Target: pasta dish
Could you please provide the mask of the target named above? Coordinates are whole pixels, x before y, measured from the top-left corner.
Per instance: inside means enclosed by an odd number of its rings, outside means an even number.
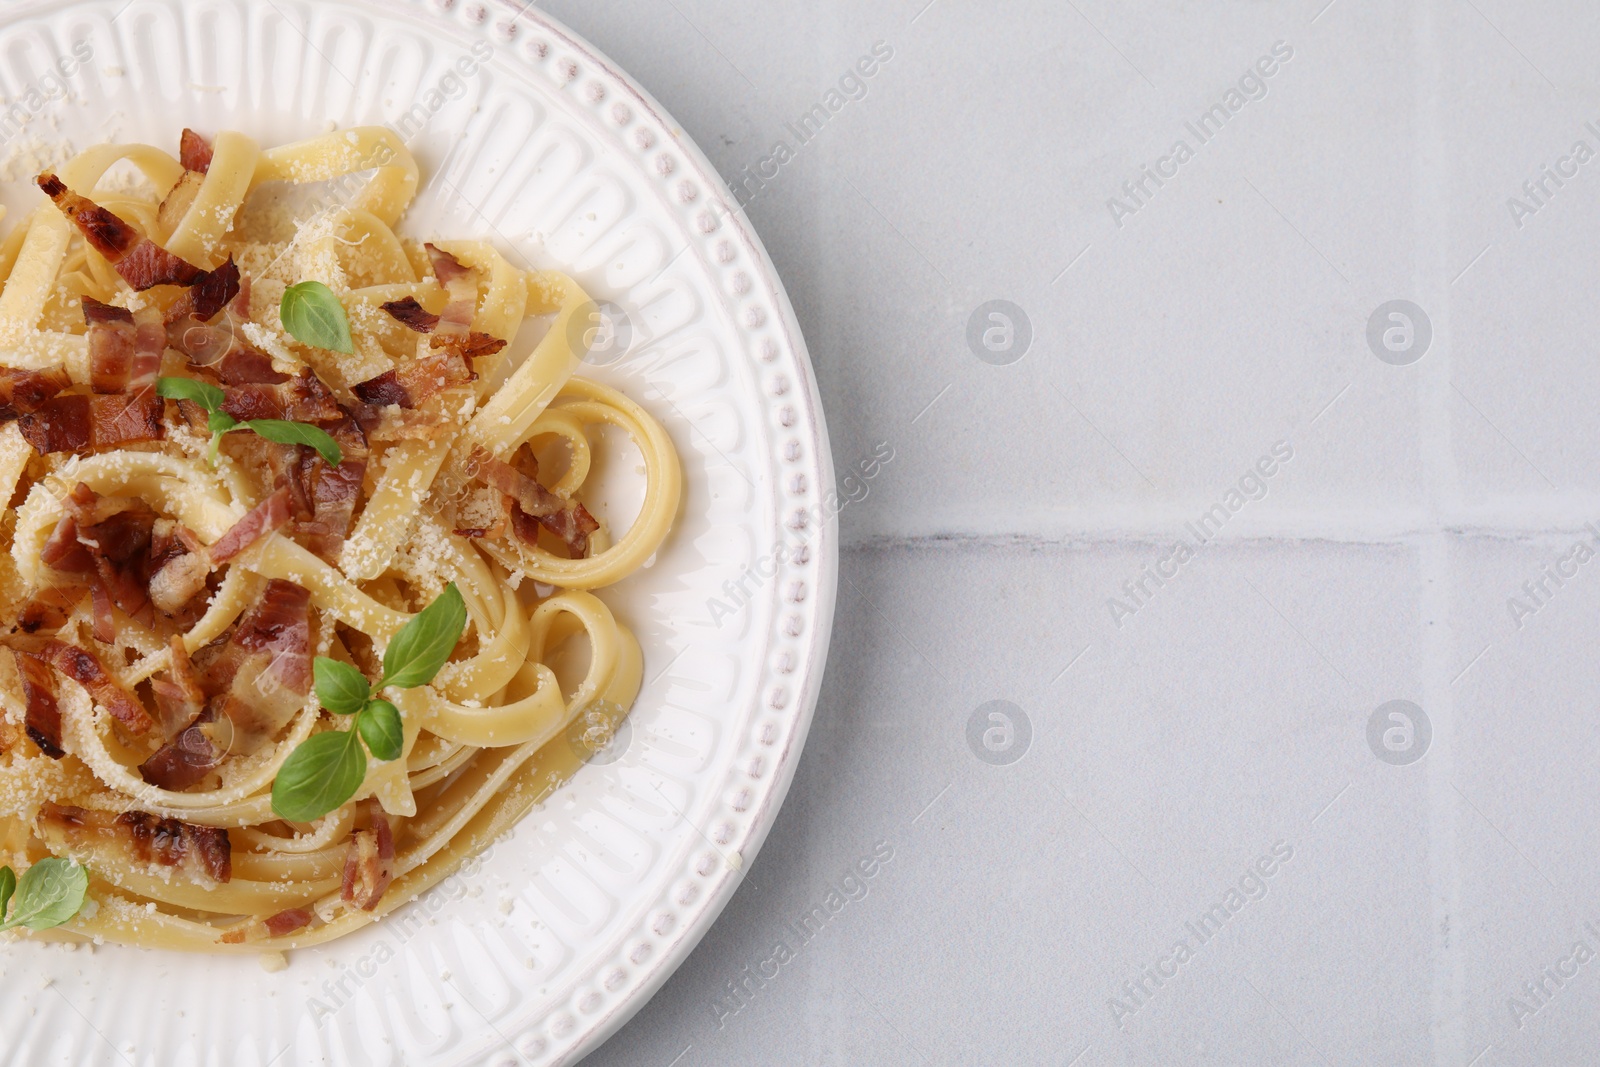
[[[374,126],[265,149],[243,133],[183,134],[177,156],[143,144],[97,145],[35,180],[42,200],[0,243],[0,486],[9,503],[0,524],[0,834],[0,929],[26,926],[38,936],[190,950],[270,952],[325,942],[365,926],[430,888],[508,828],[608,738],[637,697],[642,667],[639,643],[595,592],[649,564],[667,536],[681,501],[679,457],[662,426],[627,395],[576,374],[594,304],[569,276],[516,267],[488,241],[402,238],[395,229],[418,188],[418,166],[394,133]],[[636,516],[596,490],[607,468],[639,467],[645,484]]]

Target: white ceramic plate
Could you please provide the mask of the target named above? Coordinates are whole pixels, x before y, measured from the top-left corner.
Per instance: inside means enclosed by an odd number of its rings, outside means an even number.
[[[793,773],[817,694],[834,604],[837,556],[830,458],[810,366],[792,312],[770,262],[710,165],[649,96],[591,47],[534,9],[447,0],[144,0],[74,3],[25,1],[0,8],[0,171],[12,212],[38,201],[26,180],[64,151],[111,138],[175,147],[180,127],[240,129],[271,145],[341,126],[384,122],[407,135],[425,182],[404,228],[418,237],[484,235],[525,265],[560,267],[627,312],[634,342],[626,357],[590,372],[627,391],[666,424],[685,460],[685,508],[667,545],[649,568],[602,594],[644,643],[647,681],[626,734],[476,863],[374,928],[325,947],[293,952],[288,970],[268,975],[254,959],[20,944],[0,948],[0,1028],[7,1062],[160,1065],[570,1063],[604,1039],[656,990],[714,921],[770,827]],[[724,584],[776,567],[773,578],[743,582],[753,599],[737,606]],[[775,567],[774,548],[804,539],[809,548]]]

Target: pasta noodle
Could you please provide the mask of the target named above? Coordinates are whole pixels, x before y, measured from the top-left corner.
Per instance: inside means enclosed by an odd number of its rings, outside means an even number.
[[[596,593],[650,560],[670,533],[682,493],[680,461],[662,425],[621,392],[579,376],[572,321],[593,305],[575,281],[559,272],[519,270],[488,242],[454,239],[424,246],[394,230],[417,189],[418,166],[389,130],[363,127],[264,150],[244,133],[184,134],[179,156],[145,145],[96,145],[38,182],[50,197],[0,240],[0,486],[11,505],[0,525],[0,690],[0,848],[18,871],[53,853],[89,869],[91,901],[70,924],[30,936],[204,951],[275,951],[325,942],[371,923],[445,877],[569,776],[634,703],[642,681],[640,644]],[[274,808],[273,785],[296,747],[351,722],[324,709],[309,679],[312,657],[327,657],[376,679],[401,628],[453,586],[467,612],[465,634],[429,684],[384,689],[403,725],[398,759],[370,757],[355,795],[309,823],[288,822]],[[616,531],[587,511],[584,488],[597,451],[615,440],[624,433],[640,453],[647,482],[640,513]],[[305,282],[327,285],[348,327],[349,351],[305,341],[279,315]],[[169,391],[172,378],[219,391],[220,409]],[[310,444],[268,437],[271,420],[321,432]],[[530,316],[551,322],[531,352],[513,342]]]

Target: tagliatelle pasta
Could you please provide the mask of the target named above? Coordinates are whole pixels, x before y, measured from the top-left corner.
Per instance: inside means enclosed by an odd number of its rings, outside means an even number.
[[[71,923],[35,937],[86,938],[185,950],[270,952],[324,942],[368,925],[445,877],[568,777],[634,703],[643,672],[639,643],[595,592],[624,578],[656,554],[671,529],[682,491],[679,458],[659,422],[618,390],[577,376],[590,298],[565,274],[517,269],[490,242],[414,242],[394,230],[418,187],[418,166],[390,131],[364,127],[265,150],[243,133],[184,134],[178,156],[144,145],[96,145],[37,182],[47,196],[0,244],[0,488],[10,504],[0,525],[0,673],[0,850],[18,871],[53,853],[88,868],[90,902]],[[403,735],[398,759],[370,757],[355,795],[310,823],[289,823],[274,810],[273,783],[298,745],[352,723],[321,706],[311,664],[325,656],[377,680],[395,634],[453,584],[466,606],[466,632],[430,683],[376,692],[398,708]],[[639,452],[647,484],[639,514],[616,531],[590,513],[585,484],[601,453],[625,436]],[[311,343],[286,324],[288,306],[307,282],[337,300],[314,308],[340,341]],[[528,318],[549,320],[541,340],[519,350],[517,338]]]

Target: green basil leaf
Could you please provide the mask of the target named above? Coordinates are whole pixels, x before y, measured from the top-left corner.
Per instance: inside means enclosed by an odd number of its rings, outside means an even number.
[[[364,675],[353,666],[331,658],[319,656],[314,659],[314,687],[319,701],[324,708],[335,714],[345,715],[357,713],[365,706],[370,696],[370,685]]]
[[[405,689],[430,683],[447,660],[464,633],[467,614],[460,592],[452,581],[437,599],[405,624],[390,643],[384,655],[384,676],[377,689],[391,684]]]
[[[7,907],[16,887],[16,877],[14,871],[8,866],[0,867],[0,919],[3,919]]]
[[[376,758],[387,761],[398,758],[402,752],[404,739],[401,715],[395,705],[386,700],[378,699],[370,702],[357,718],[356,725],[368,747]]]
[[[309,822],[337,808],[354,795],[364,779],[367,759],[355,731],[328,731],[311,736],[290,755],[278,772],[272,791],[272,809],[279,816],[292,822]]]
[[[342,450],[332,436],[319,428],[305,423],[271,419],[255,419],[240,423],[240,427],[254,432],[267,440],[282,444],[305,445],[314,448],[329,465],[336,466],[342,462]]]
[[[176,400],[186,400],[196,403],[210,413],[218,413],[224,400],[224,393],[219,387],[198,380],[179,377],[160,377],[157,381],[157,394],[164,398]]]
[[[69,860],[53,856],[42,859],[29,868],[16,884],[16,892],[11,913],[0,928],[11,928],[22,925],[34,930],[41,930],[61,925],[72,919],[82,907],[88,888],[88,874],[85,868]]]
[[[323,283],[308,280],[285,289],[280,305],[280,318],[284,327],[293,337],[308,345],[348,354],[353,353],[353,345],[346,312],[338,297]]]

